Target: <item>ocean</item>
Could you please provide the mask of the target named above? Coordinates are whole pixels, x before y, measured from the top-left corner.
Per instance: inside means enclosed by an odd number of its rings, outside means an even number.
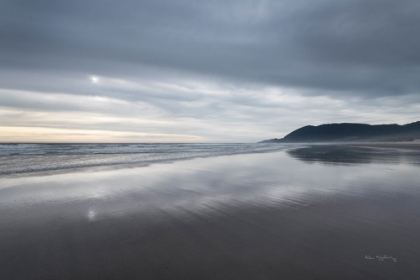
[[[66,170],[76,168],[99,167],[112,166],[116,167],[131,164],[148,164],[152,163],[170,161],[190,159],[200,157],[205,157],[249,153],[257,153],[274,151],[283,149],[288,145],[268,144],[0,144],[0,175],[20,174],[24,173]]]

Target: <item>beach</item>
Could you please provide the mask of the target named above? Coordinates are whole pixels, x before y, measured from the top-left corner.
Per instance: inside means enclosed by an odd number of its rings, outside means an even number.
[[[255,153],[237,153],[228,155],[185,157],[179,160],[121,165],[115,164],[99,170],[95,164],[57,171],[32,169],[25,174],[16,166],[3,168],[13,173],[0,176],[0,275],[5,279],[350,279],[417,279],[420,274],[420,244],[418,240],[420,233],[420,151],[400,149],[378,149],[369,147],[294,145]],[[8,164],[3,156],[3,166]],[[30,159],[36,161],[39,154]]]
[[[380,148],[390,148],[403,149],[416,150],[420,150],[420,141],[416,140],[416,141],[395,142],[369,142],[353,143],[345,144],[351,146],[352,146]]]

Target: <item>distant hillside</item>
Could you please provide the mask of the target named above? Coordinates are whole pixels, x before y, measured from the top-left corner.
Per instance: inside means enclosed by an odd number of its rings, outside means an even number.
[[[381,125],[356,124],[354,123],[329,124],[325,124],[317,126],[306,126],[298,129],[292,132],[281,139],[275,139],[265,140],[260,143],[288,143],[329,142],[344,142],[367,141],[409,141],[415,139],[420,139],[420,121],[404,125],[391,124]]]

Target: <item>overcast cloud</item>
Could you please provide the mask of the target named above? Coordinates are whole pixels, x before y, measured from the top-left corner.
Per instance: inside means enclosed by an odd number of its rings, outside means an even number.
[[[303,125],[337,122],[404,123],[420,120],[420,0],[286,0],[282,1],[260,0],[215,0],[209,1],[163,0],[75,0],[71,1],[49,0],[0,0],[0,131],[3,142],[63,142],[251,142],[282,136]]]

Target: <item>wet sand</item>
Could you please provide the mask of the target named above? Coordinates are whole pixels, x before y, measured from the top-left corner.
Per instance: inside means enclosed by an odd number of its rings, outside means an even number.
[[[363,147],[307,147],[272,153],[227,156],[199,159],[136,168],[91,172],[79,172],[41,176],[1,177],[0,182],[0,273],[3,279],[417,279],[420,274],[420,187],[419,183],[420,153],[416,151],[371,149]]]
[[[356,143],[352,143],[346,144],[344,145],[351,146],[367,147],[380,148],[392,148],[403,149],[420,150],[420,142],[416,141],[417,142],[374,142]]]

